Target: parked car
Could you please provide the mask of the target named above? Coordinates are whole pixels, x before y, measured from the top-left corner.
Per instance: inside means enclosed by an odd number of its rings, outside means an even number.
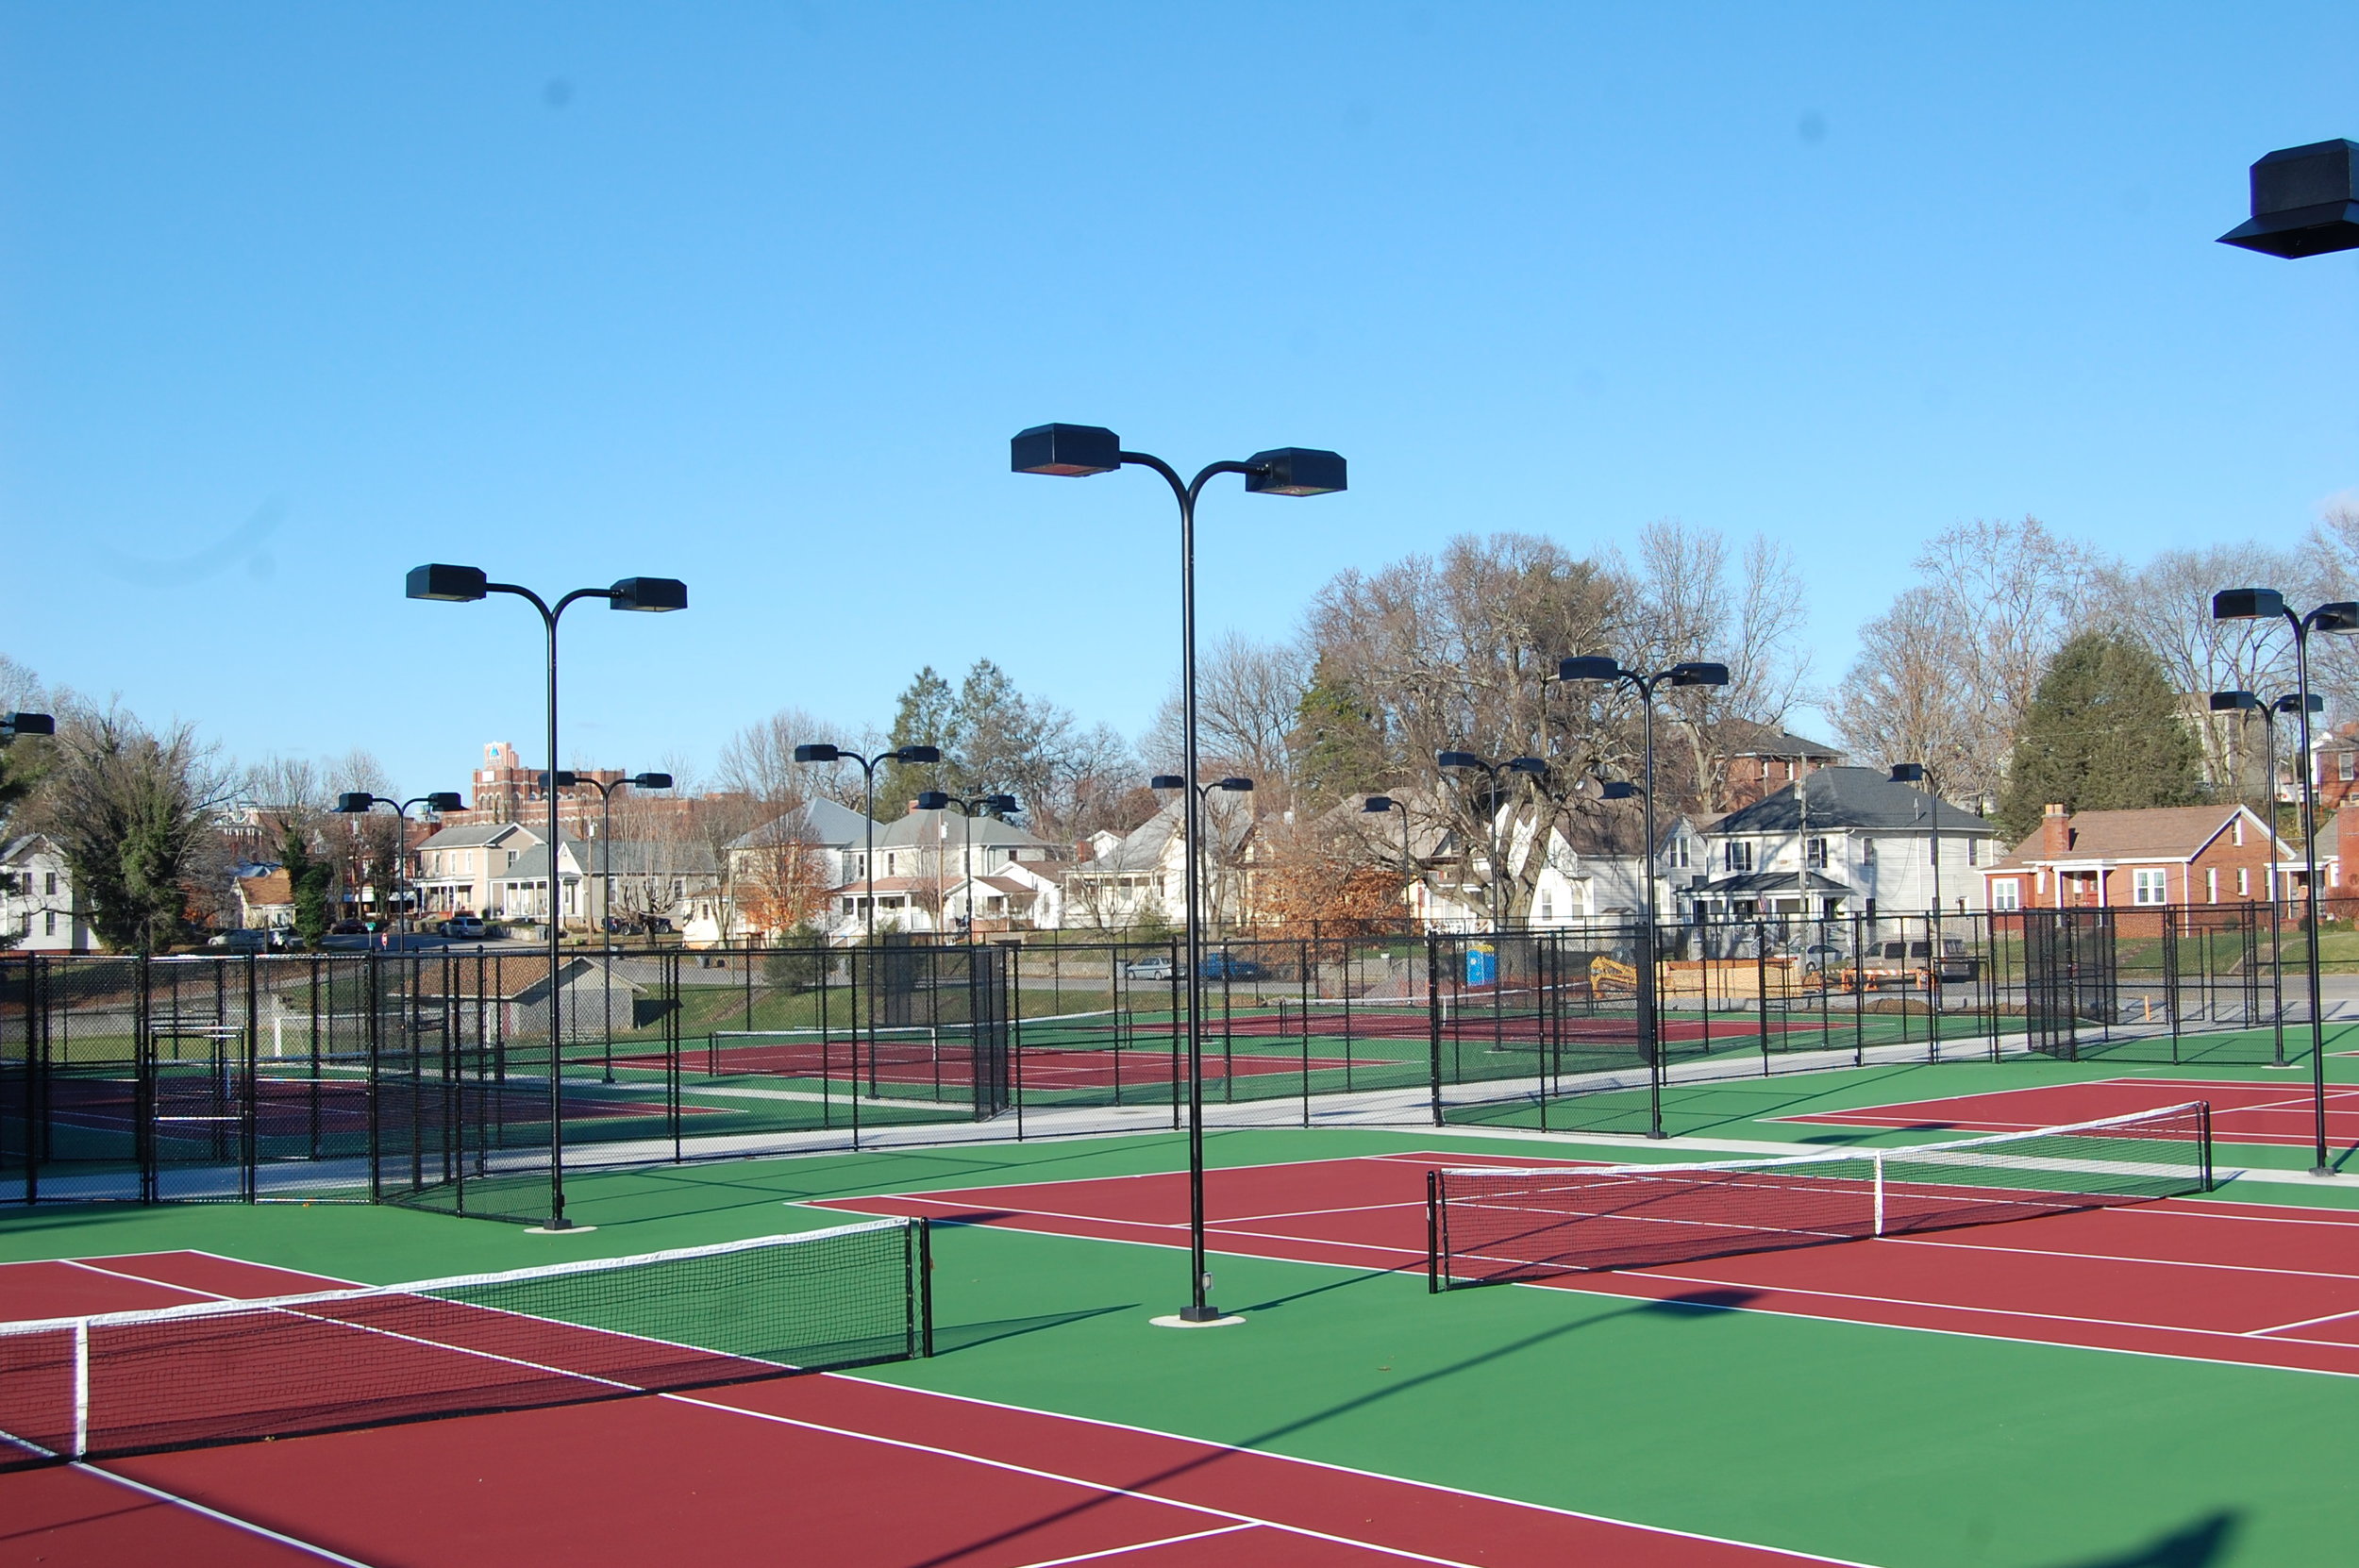
[[[1203,955],[1200,973],[1206,979],[1256,980],[1267,977],[1267,968],[1258,961],[1238,957],[1224,950]]]
[[[1159,954],[1128,961],[1122,966],[1125,977],[1136,979],[1167,980],[1177,976],[1180,971],[1170,956]]]
[[[332,923],[328,928],[327,934],[331,936],[343,936],[367,935],[371,928],[367,923],[358,919],[343,919]]]
[[[279,945],[275,932],[261,928],[240,928],[214,934],[207,940],[208,948],[225,949],[235,952],[256,952],[272,950]]]
[[[462,914],[450,917],[441,922],[437,928],[440,934],[452,939],[477,941],[485,939],[488,934],[487,927],[479,917],[470,914]]]

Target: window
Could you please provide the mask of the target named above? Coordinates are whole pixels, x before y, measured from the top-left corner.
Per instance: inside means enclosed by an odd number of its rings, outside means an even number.
[[[1859,859],[1862,865],[1872,865],[1876,863],[1876,850],[1875,842],[1871,839],[1864,839],[1861,843]]]
[[[1690,841],[1683,835],[1674,837],[1669,845],[1667,853],[1667,862],[1672,869],[1688,869],[1692,864]]]
[[[1994,879],[1991,885],[1991,907],[1995,911],[2012,911],[2020,909],[2020,884],[2018,879],[2013,878]]]
[[[1966,863],[1970,868],[1979,865],[1980,840],[1969,835],[1966,839]]]
[[[44,935],[53,936],[57,934],[57,912],[53,910],[44,910]]]
[[[2166,870],[2159,868],[2139,868],[2133,871],[2133,903],[2140,906],[2167,904],[2167,875]]]
[[[1828,850],[1827,840],[1823,837],[1813,837],[1804,842],[1804,863],[1807,868],[1822,871],[1828,864]]]
[[[1730,873],[1748,873],[1753,869],[1754,856],[1754,847],[1750,842],[1731,840],[1724,843],[1724,870]]]
[[[886,870],[888,877],[895,875],[897,867],[897,855],[889,852],[887,859],[887,866]]]
[[[53,871],[45,874],[44,886],[44,891],[46,894],[55,896],[59,892],[59,875]]]
[[[2216,904],[2218,900],[2219,886],[2218,871],[2217,867],[2206,869],[2206,902]]]
[[[2350,782],[2354,780],[2355,772],[2359,772],[2359,753],[2345,751],[2338,754],[2336,758],[2337,779],[2341,781]]]
[[[2232,843],[2240,847],[2245,843],[2244,822],[2240,812],[2234,820],[2232,826]]]
[[[2239,867],[2236,876],[2236,892],[2239,897],[2250,897],[2250,869]]]
[[[1553,909],[1552,892],[1543,890],[1538,896],[1538,916],[1541,920],[1546,921],[1553,918]]]

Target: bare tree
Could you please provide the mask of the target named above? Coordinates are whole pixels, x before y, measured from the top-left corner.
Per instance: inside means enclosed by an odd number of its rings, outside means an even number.
[[[1371,754],[1346,776],[1316,767],[1305,771],[1297,809],[1322,810],[1355,789],[1431,798],[1443,830],[1459,847],[1467,880],[1502,881],[1511,918],[1528,908],[1553,829],[1566,808],[1567,792],[1518,784],[1496,792],[1481,778],[1439,788],[1432,758],[1439,749],[1464,749],[1497,759],[1529,753],[1551,758],[1562,783],[1606,763],[1626,763],[1635,752],[1635,727],[1625,706],[1572,696],[1551,716],[1548,678],[1562,656],[1631,647],[1634,606],[1625,584],[1606,568],[1573,556],[1553,542],[1526,534],[1455,538],[1438,558],[1413,556],[1372,574],[1343,572],[1318,592],[1306,617],[1306,648],[1319,676],[1304,709],[1350,709],[1364,738],[1353,745]],[[1514,847],[1499,864],[1488,854],[1496,826],[1512,817],[1527,826],[1504,837]]]
[[[2241,714],[2211,715],[2204,698],[2213,690],[2236,689],[2276,692],[2294,684],[2290,643],[2282,626],[2255,621],[2218,621],[2211,616],[2211,596],[2223,587],[2300,582],[2312,575],[2311,565],[2290,553],[2250,542],[2162,553],[2136,569],[2116,569],[2104,575],[2112,630],[2151,652],[2177,692],[2183,693],[2187,719],[2202,748],[2205,776],[2216,786],[2238,794],[2251,793],[2261,769],[2258,729]]]
[[[1197,688],[1199,766],[1205,776],[1241,775],[1254,778],[1263,810],[1284,810],[1294,806],[1294,755],[1290,742],[1301,716],[1302,699],[1311,687],[1312,662],[1304,648],[1297,643],[1262,642],[1233,633],[1222,639],[1199,663]],[[1160,709],[1145,745],[1157,772],[1178,773],[1182,756],[1182,701],[1177,684]]]
[[[1849,749],[1871,763],[1921,759],[1934,765],[1945,792],[1968,800],[1996,800],[2007,756],[2047,662],[2090,609],[2103,609],[2102,559],[2029,516],[2017,522],[1977,521],[1954,525],[1932,541],[1915,561],[1919,582],[1900,596],[1893,609],[1863,628],[1863,651],[1838,688],[1829,709]],[[1919,748],[1913,757],[1895,752],[1894,746]],[[1951,712],[1933,712],[1932,704],[1949,705]]]
[[[1695,688],[1669,693],[1662,709],[1684,742],[1697,803],[1712,810],[1725,805],[1726,745],[1721,733],[1726,720],[1741,720],[1746,726],[1782,727],[1799,698],[1810,666],[1799,645],[1805,626],[1802,582],[1787,547],[1758,536],[1744,550],[1733,592],[1729,582],[1729,550],[1718,532],[1664,519],[1642,529],[1635,578],[1639,603],[1638,644],[1623,658],[1653,670],[1690,660],[1724,663],[1732,677],[1725,689]]]

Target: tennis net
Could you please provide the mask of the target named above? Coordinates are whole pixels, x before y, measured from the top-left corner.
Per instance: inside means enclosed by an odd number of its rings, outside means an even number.
[[[930,1354],[926,1222],[898,1218],[723,1244],[418,1282],[0,1325],[0,1469],[239,1443],[686,1390]]]
[[[1938,1143],[1729,1162],[1526,1169],[1443,1169],[1428,1173],[1429,1289],[1594,1270],[1647,1266],[2033,1217],[2209,1191],[2212,1176],[2209,1104],[2193,1102],[2134,1115]]]

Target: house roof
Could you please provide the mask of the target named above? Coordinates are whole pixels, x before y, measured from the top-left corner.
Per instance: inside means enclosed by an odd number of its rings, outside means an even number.
[[[633,841],[617,838],[612,840],[567,841],[570,858],[585,866],[593,876],[610,871],[618,876],[711,876],[717,872],[717,858],[710,843],[694,840]]]
[[[1715,835],[1799,832],[1802,826],[1806,801],[1809,826],[1815,829],[1871,829],[1879,832],[1900,833],[1989,834],[1995,831],[1986,820],[1911,786],[1891,781],[1885,774],[1867,767],[1837,766],[1822,769],[1720,819],[1710,830]]]
[[[1851,895],[1857,890],[1815,871],[1801,873],[1788,872],[1760,872],[1733,875],[1712,881],[1694,891],[1708,894],[1745,896],[1780,892],[1792,892],[1807,878],[1807,886],[1800,889],[1809,892],[1840,895]]]
[[[947,810],[912,810],[880,828],[877,839],[878,848],[953,846],[968,843],[978,847],[1053,848],[1052,844],[1020,826],[995,817],[980,815],[968,819],[962,830],[958,813]]]
[[[828,847],[842,848],[864,842],[869,818],[823,797],[814,797],[728,842],[729,850],[749,850],[786,842],[802,842]],[[880,824],[878,830],[878,841],[883,843],[886,832]]]
[[[53,854],[57,853],[55,844],[46,835],[39,833],[27,833],[8,841],[4,848],[0,848],[0,863],[13,863],[21,859],[45,852]]]
[[[1791,758],[1807,760],[1832,760],[1844,755],[1837,747],[1799,737],[1774,726],[1735,720],[1723,722],[1720,734],[1722,755],[1733,757]]]
[[[289,905],[294,901],[290,875],[282,867],[265,873],[236,878],[240,898],[248,908]]]
[[[2029,835],[1991,870],[2061,861],[2161,859],[2183,859],[2195,856],[2241,813],[2265,832],[2267,826],[2241,805],[2212,805],[2191,807],[2082,811],[2068,816],[2069,845],[2061,855],[2049,855],[2044,848],[2045,825]]]
[[[537,844],[542,836],[524,824],[514,822],[443,826],[416,846],[420,848],[445,849],[480,847],[496,843],[511,834],[521,834]]]

